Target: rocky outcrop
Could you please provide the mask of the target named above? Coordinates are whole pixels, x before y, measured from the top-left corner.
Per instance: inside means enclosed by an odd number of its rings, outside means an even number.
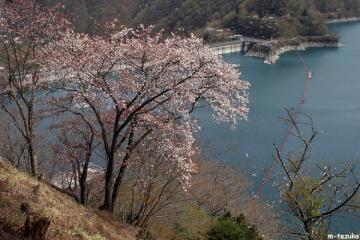
[[[266,45],[256,45],[252,48],[246,53],[247,56],[258,57],[264,59],[264,62],[270,64],[276,63],[280,56],[285,53],[291,51],[301,51],[305,50],[309,48],[321,48],[325,47],[332,48],[337,48],[341,46],[338,38],[330,36],[325,36],[323,37],[303,37],[291,39],[283,40],[279,40],[273,41]]]

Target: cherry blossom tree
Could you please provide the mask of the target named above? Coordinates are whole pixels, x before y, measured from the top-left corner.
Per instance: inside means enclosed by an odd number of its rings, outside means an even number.
[[[67,22],[56,13],[55,9],[44,9],[37,4],[35,0],[0,1],[0,50],[1,56],[0,63],[1,67],[0,72],[0,109],[8,115],[12,123],[26,142],[27,156],[29,160],[31,173],[37,176],[38,169],[37,162],[35,128],[39,119],[36,113],[35,106],[37,102],[37,95],[42,83],[46,81],[47,77],[43,70],[42,65],[47,53],[42,50],[45,45],[58,38],[59,33],[68,27]]]
[[[88,111],[96,121],[93,128],[101,138],[103,150],[107,160],[103,209],[113,210],[118,197],[119,189],[132,154],[138,149],[145,147],[143,143],[161,135],[157,140],[162,152],[169,161],[176,161],[184,174],[181,179],[185,187],[189,177],[189,172],[195,171],[195,167],[191,159],[195,152],[193,148],[194,138],[198,125],[192,114],[203,99],[212,107],[214,117],[217,122],[229,122],[234,128],[238,121],[247,117],[248,111],[248,95],[249,83],[239,79],[239,72],[231,65],[226,63],[199,39],[194,36],[187,37],[175,36],[166,37],[159,33],[153,33],[152,28],[140,28],[136,30],[126,29],[110,32],[104,36],[91,36],[68,31],[61,40],[49,47],[52,57],[48,64],[48,68],[55,72],[57,77],[53,82],[61,93],[54,96],[53,102],[67,105],[75,111]]]

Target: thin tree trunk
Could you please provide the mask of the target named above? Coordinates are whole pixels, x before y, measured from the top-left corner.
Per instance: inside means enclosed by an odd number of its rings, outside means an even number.
[[[28,110],[27,122],[28,126],[28,140],[27,138],[28,144],[28,150],[30,162],[31,170],[31,172],[33,176],[37,176],[38,174],[38,165],[37,158],[34,141],[35,136],[33,112],[34,97],[34,93],[32,91],[32,96],[28,102],[24,100]],[[26,125],[25,121],[24,124]]]
[[[86,161],[84,165],[82,173],[80,179],[79,183],[80,187],[80,203],[84,205],[87,205],[87,183],[88,165],[88,161]]]
[[[38,175],[37,162],[37,158],[32,137],[30,137],[28,143],[28,152],[30,161],[31,173],[33,176],[37,176]]]
[[[134,131],[131,129],[130,131],[129,138],[125,155],[121,166],[117,177],[114,185],[113,190],[111,201],[110,210],[113,212],[115,208],[116,203],[118,198],[120,187],[121,184],[125,174],[125,171],[128,165],[128,161],[130,157],[131,153],[131,150],[133,146]]]
[[[127,163],[128,157],[126,160],[125,158],[120,168],[119,173],[116,179],[114,186],[111,202],[110,210],[113,211],[114,211],[116,203],[118,198],[120,187],[121,184],[124,177],[126,168],[127,168],[128,162]]]

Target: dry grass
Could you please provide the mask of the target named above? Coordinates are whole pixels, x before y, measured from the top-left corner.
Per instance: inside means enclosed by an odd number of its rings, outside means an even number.
[[[47,239],[68,239],[103,240],[107,239],[120,240],[134,240],[137,231],[133,228],[116,221],[108,214],[102,213],[86,208],[79,204],[69,196],[59,192],[43,182],[38,181],[28,176],[27,174],[20,172],[8,164],[0,160],[0,227],[10,229],[14,232],[19,232],[24,224],[25,220],[25,215],[20,209],[22,203],[28,203],[32,212],[40,216],[49,218],[51,222],[48,232]]]

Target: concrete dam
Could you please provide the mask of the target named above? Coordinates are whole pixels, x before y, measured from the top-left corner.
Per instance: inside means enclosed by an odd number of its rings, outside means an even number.
[[[236,53],[237,52],[248,53],[256,44],[257,46],[261,45],[267,48],[271,48],[271,44],[270,41],[263,40],[254,38],[242,37],[237,40],[230,41],[219,43],[210,44],[211,49],[215,51],[218,54]]]
[[[280,55],[286,52],[293,51],[302,51],[308,49],[306,48],[323,47],[337,48],[343,45],[338,41],[340,39],[329,36],[317,36],[313,37],[302,37],[287,39],[265,40],[253,38],[245,37],[241,37],[236,40],[218,43],[210,44],[210,48],[216,53],[220,55],[224,54],[241,52],[248,56],[256,57],[264,59],[264,62],[270,64],[274,63],[278,60]]]

